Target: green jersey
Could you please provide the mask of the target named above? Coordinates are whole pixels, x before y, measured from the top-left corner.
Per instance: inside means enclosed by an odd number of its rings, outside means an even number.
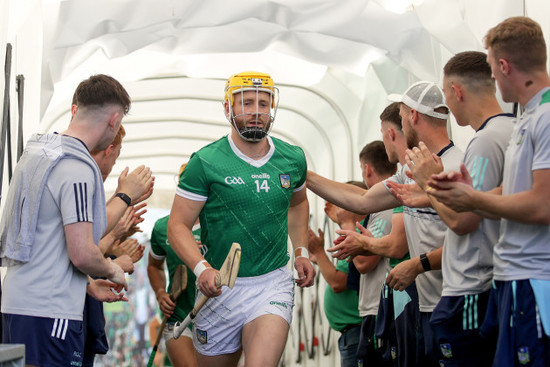
[[[178,265],[184,264],[176,254],[170,245],[167,238],[167,226],[169,215],[157,220],[154,226],[151,236],[151,249],[150,253],[153,258],[157,260],[166,260],[169,276],[169,283],[167,291],[169,293],[171,292],[173,279],[175,271]],[[195,299],[195,275],[190,269],[186,267],[187,275],[187,288],[182,292],[177,301],[175,310],[169,319],[168,322],[182,321],[193,308]],[[200,227],[193,231],[196,240],[200,240]]]
[[[216,270],[221,267],[233,242],[240,243],[242,250],[239,277],[246,277],[262,275],[286,265],[289,259],[287,248],[288,236],[288,211],[292,195],[304,187],[307,174],[307,166],[304,154],[300,148],[271,137],[266,138],[270,146],[268,154],[260,160],[252,160],[239,151],[228,135],[204,147],[192,155],[180,179],[177,194],[187,199],[206,202],[199,216],[201,227],[201,242],[206,251],[205,258]]]

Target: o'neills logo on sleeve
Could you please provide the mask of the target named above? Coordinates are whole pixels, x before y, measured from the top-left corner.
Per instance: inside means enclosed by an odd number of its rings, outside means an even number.
[[[291,183],[290,180],[290,175],[288,174],[281,174],[279,175],[280,179],[281,187],[284,188],[290,188]]]

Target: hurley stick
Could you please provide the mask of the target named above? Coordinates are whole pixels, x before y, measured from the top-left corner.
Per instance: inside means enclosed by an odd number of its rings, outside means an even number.
[[[233,288],[239,270],[241,255],[241,246],[237,243],[233,243],[223,264],[216,277],[216,287],[226,286],[230,288]],[[192,320],[193,320],[209,298],[209,297],[203,295],[195,305],[191,312],[187,316],[181,324],[177,322],[174,328],[174,338],[177,339],[182,333]]]
[[[178,265],[175,271],[173,281],[170,297],[175,303],[184,289],[185,291],[187,284],[187,273],[185,265]],[[153,349],[146,367],[152,367],[153,365],[154,358],[158,349],[164,328],[165,328],[168,318],[169,317],[165,315],[163,318]]]

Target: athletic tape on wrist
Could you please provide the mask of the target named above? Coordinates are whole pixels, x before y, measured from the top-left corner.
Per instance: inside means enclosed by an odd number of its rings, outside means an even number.
[[[204,270],[205,271],[207,268],[207,266],[205,264],[209,263],[205,260],[202,260],[197,263],[193,271],[193,273],[195,274],[197,281]]]
[[[309,259],[309,253],[306,247],[297,247],[299,248],[294,249],[295,259],[302,257]]]

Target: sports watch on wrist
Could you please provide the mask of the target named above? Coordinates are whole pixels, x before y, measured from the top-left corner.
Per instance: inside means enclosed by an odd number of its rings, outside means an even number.
[[[425,272],[433,270],[432,269],[429,260],[426,253],[422,253],[424,254],[420,254],[420,261],[423,268]]]
[[[120,198],[122,200],[129,206],[131,205],[131,199],[127,194],[123,193],[117,193],[115,196]]]

